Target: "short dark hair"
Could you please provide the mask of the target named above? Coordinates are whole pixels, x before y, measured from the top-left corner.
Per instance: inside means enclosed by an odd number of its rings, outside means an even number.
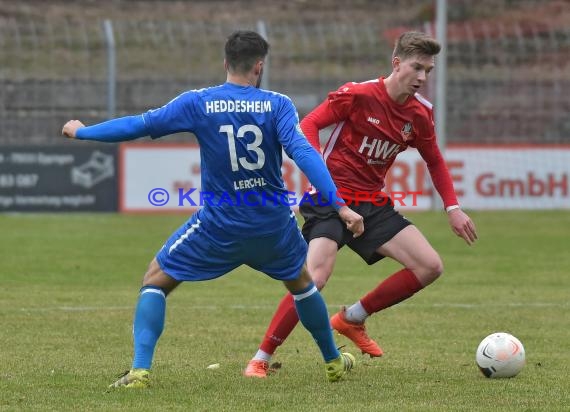
[[[253,31],[238,30],[232,33],[227,39],[225,46],[225,59],[230,69],[241,74],[246,73],[252,69],[256,62],[260,59],[264,59],[269,50],[269,43],[260,35]]]
[[[421,32],[410,31],[404,33],[397,39],[392,56],[393,58],[397,56],[404,59],[417,55],[422,55],[435,56],[440,52],[441,46],[437,41],[426,34]]]

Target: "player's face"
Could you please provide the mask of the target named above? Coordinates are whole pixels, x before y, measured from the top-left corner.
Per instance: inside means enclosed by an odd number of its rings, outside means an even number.
[[[435,59],[434,56],[424,55],[416,55],[400,61],[398,75],[401,91],[411,95],[419,91],[424,84],[425,84],[430,73],[434,67],[434,63]]]

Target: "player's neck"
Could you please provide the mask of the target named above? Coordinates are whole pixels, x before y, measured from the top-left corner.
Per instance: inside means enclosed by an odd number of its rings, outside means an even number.
[[[397,80],[394,76],[394,72],[388,76],[388,77],[384,79],[384,84],[387,92],[390,98],[395,102],[399,104],[405,103],[409,96],[410,96],[408,92],[402,91]]]
[[[257,78],[252,78],[255,76],[249,75],[241,75],[228,73],[227,76],[226,82],[238,85],[245,86],[256,86]]]

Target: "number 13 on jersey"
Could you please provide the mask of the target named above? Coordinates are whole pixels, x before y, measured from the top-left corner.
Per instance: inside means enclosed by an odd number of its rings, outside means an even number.
[[[263,140],[263,135],[261,130],[257,125],[248,124],[240,127],[235,135],[233,125],[224,125],[220,126],[219,132],[227,135],[229,150],[232,171],[236,172],[239,171],[239,166],[247,170],[254,170],[261,169],[265,163],[265,155],[262,149],[259,147]],[[246,150],[253,152],[257,155],[257,161],[254,163],[250,162],[244,157],[238,157],[236,151],[236,137],[240,139],[245,137],[247,133],[252,133],[255,138],[253,142],[246,145]]]

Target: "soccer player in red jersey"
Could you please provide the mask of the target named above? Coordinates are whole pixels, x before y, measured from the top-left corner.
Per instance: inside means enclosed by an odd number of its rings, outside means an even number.
[[[353,341],[362,352],[374,357],[383,355],[382,349],[367,335],[364,324],[367,317],[407,299],[437,279],[443,271],[442,259],[418,229],[394,209],[393,203],[382,191],[386,174],[398,154],[410,147],[416,148],[426,164],[435,187],[442,199],[452,231],[470,246],[477,238],[475,225],[459,206],[450,174],[437,144],[431,103],[418,93],[434,67],[435,57],[440,51],[439,43],[425,34],[417,32],[406,32],[398,38],[392,56],[392,71],[389,76],[361,83],[348,83],[328,95],[324,101],[303,119],[301,126],[307,138],[316,149],[320,151],[319,130],[336,125],[323,150],[323,157],[330,172],[346,203],[364,217],[364,234],[354,239],[331,206],[322,204],[314,193],[313,202],[306,202],[299,207],[304,218],[303,235],[309,243],[308,268],[318,289],[323,288],[332,274],[338,249],[346,245],[358,254],[367,264],[371,265],[388,256],[401,263],[403,268],[390,276],[352,305],[331,317],[332,327]],[[289,293],[281,302],[270,324],[258,351],[244,371],[245,376],[266,378],[271,357],[278,346],[282,344],[298,322],[292,297]]]

